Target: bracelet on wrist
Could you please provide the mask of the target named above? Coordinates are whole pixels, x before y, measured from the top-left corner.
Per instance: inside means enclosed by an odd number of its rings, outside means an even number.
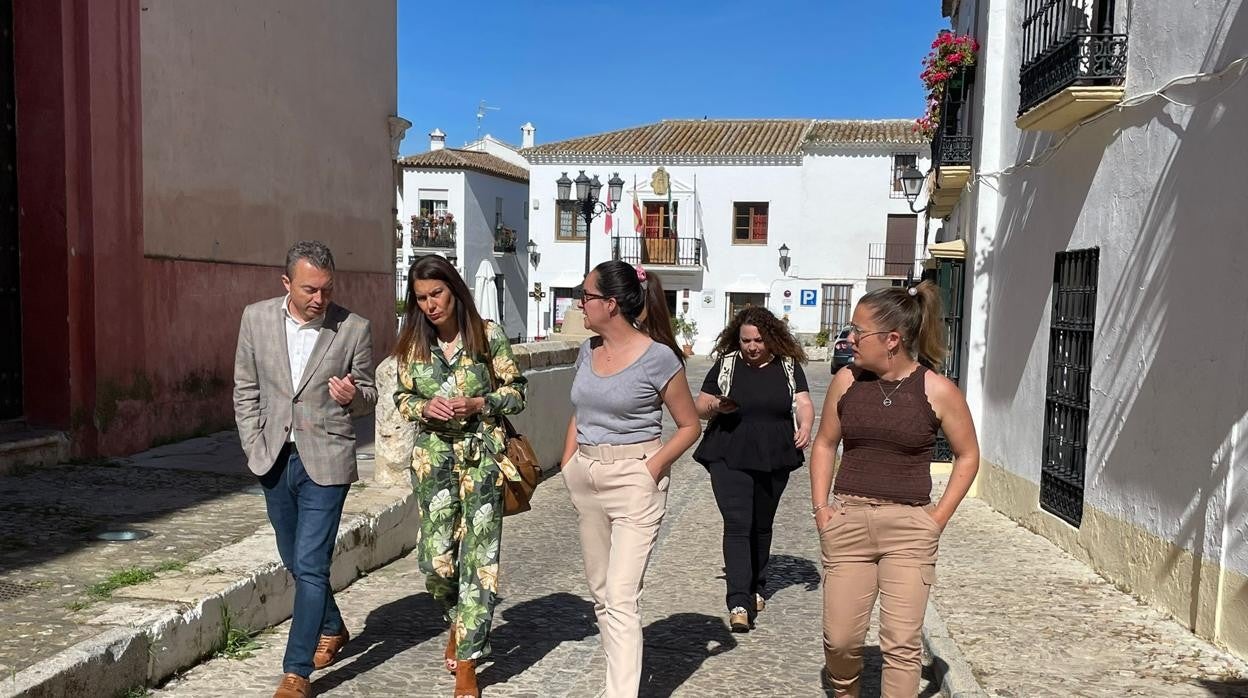
[[[830,505],[827,503],[823,503],[825,504],[818,505],[812,508],[811,514],[813,518],[818,515],[816,514],[821,510],[828,507]]]

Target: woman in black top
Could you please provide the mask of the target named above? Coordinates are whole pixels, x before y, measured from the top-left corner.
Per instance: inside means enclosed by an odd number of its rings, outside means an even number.
[[[764,603],[765,572],[769,558],[774,516],[791,472],[803,465],[803,449],[810,443],[814,412],[802,366],[807,356],[784,324],[765,308],[749,307],[739,313],[720,335],[713,353],[719,358],[706,377],[696,403],[700,417],[711,420],[693,458],[709,469],[715,497],[724,520],[723,549],[730,625],[733,632],[748,632]]]

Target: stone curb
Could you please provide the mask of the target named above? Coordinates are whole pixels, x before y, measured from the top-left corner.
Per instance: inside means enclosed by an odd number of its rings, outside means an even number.
[[[983,689],[975,678],[970,665],[963,656],[956,642],[951,636],[934,603],[929,599],[926,610],[922,632],[922,640],[925,651],[932,657],[932,664],[940,690],[940,695],[952,698],[987,698],[988,694]]]
[[[100,633],[9,677],[0,678],[0,697],[112,696],[137,686],[153,686],[216,652],[227,626],[255,631],[277,625],[290,617],[294,592],[293,583],[278,558],[272,531],[266,526],[244,540],[211,553],[178,572],[161,574],[155,581],[117,591],[110,604],[100,606],[100,614],[86,624],[100,626]],[[381,567],[415,547],[418,511],[410,489],[372,487],[352,492],[338,535],[331,574],[332,587],[339,590],[369,571]]]

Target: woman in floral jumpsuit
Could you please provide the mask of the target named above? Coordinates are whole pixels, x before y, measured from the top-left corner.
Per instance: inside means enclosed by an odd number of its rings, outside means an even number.
[[[478,696],[476,662],[490,653],[488,637],[496,601],[504,480],[520,480],[517,471],[505,454],[505,436],[498,417],[517,413],[524,409],[526,380],[519,370],[503,330],[495,323],[482,321],[463,278],[443,257],[431,255],[419,258],[410,269],[405,322],[395,353],[399,358],[398,386],[394,398],[400,414],[420,424],[412,459],[413,485],[421,512],[418,552],[428,591],[443,605],[451,630],[446,653],[447,669],[456,673],[455,696]]]

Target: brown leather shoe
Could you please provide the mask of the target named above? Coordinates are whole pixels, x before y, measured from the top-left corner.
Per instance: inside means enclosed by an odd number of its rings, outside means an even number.
[[[337,656],[350,639],[349,631],[344,627],[341,634],[332,636],[326,635],[321,635],[316,647],[313,659],[314,669],[319,670],[328,667],[336,660]]]
[[[286,673],[283,677],[277,689],[273,695],[273,698],[309,698],[311,695],[311,686],[309,680],[293,673]]]

